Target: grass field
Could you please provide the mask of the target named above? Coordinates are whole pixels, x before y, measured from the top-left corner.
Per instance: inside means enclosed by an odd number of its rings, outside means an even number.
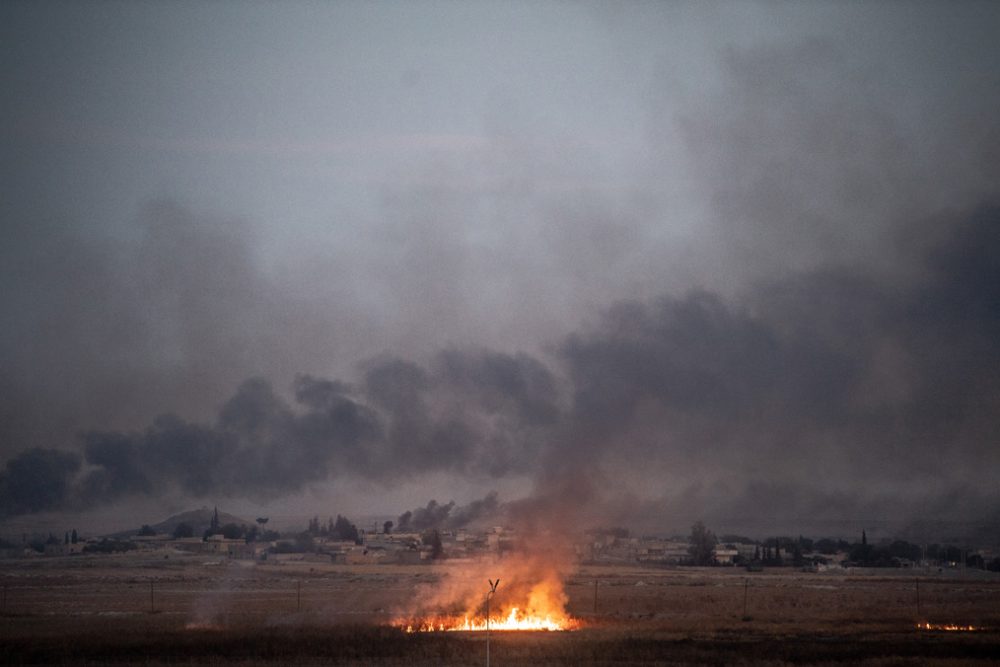
[[[407,634],[390,624],[416,605],[429,588],[454,585],[447,566],[351,566],[219,562],[202,557],[125,555],[4,562],[0,568],[3,594],[0,624],[0,663],[9,664],[277,665],[281,664],[474,665],[485,663],[484,633]],[[568,611],[583,622],[580,630],[562,633],[492,633],[491,654],[493,665],[622,665],[626,664],[743,665],[955,665],[1000,663],[1000,578],[977,572],[802,573],[784,570],[750,574],[734,569],[651,569],[620,567],[584,567],[567,581]],[[977,632],[918,631],[917,621],[977,626]],[[493,565],[481,577],[496,576]]]

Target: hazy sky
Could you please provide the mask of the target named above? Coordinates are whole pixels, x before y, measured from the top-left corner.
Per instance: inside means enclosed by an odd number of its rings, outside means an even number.
[[[4,2],[0,8],[0,309],[0,514],[15,515],[91,505],[95,513],[145,505],[154,513],[204,503],[275,512],[395,512],[437,498],[465,503],[496,488],[502,502],[583,476],[594,489],[593,514],[672,526],[694,518],[775,520],[999,516],[1000,409],[1000,7],[996,3],[216,2]]]

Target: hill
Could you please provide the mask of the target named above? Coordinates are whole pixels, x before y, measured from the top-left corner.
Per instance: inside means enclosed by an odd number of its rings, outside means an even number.
[[[179,513],[151,526],[158,534],[172,534],[179,523],[186,523],[192,527],[194,535],[200,536],[210,528],[215,510],[212,508],[204,507],[199,509]],[[250,526],[254,525],[255,521],[242,518],[219,510],[219,525],[223,526],[230,523]],[[140,531],[138,527],[132,530],[124,531],[115,534],[110,537],[123,538],[135,535]]]

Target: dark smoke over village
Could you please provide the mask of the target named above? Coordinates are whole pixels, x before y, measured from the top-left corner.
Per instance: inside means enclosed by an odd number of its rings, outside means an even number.
[[[612,480],[635,466],[676,468],[729,491],[729,500],[715,511],[745,512],[752,507],[772,517],[790,496],[802,516],[840,511],[863,512],[890,497],[906,510],[939,498],[953,508],[1000,507],[990,481],[997,453],[993,439],[1000,388],[1000,209],[986,206],[954,215],[938,243],[923,249],[916,277],[906,284],[884,284],[847,269],[831,267],[764,284],[742,296],[738,304],[705,290],[646,301],[621,301],[608,308],[597,323],[560,341],[549,360],[484,350],[445,350],[425,365],[393,356],[366,361],[361,378],[351,381],[299,375],[287,400],[264,378],[242,382],[211,421],[200,422],[165,413],[140,430],[82,432],[78,449],[28,448],[7,461],[0,484],[6,514],[56,510],[178,490],[193,498],[280,496],[311,484],[353,475],[388,483],[403,477],[438,471],[489,476],[571,474],[584,467]],[[462,520],[453,503],[432,503],[403,516],[416,530]],[[664,497],[663,504],[704,501],[697,484],[676,489],[692,499]],[[955,469],[941,468],[942,456],[955,461]],[[495,495],[481,502],[495,510]]]
[[[494,18],[525,41],[481,52],[485,29],[474,15],[441,21],[439,6],[408,19],[368,23],[351,7],[331,9],[344,32],[331,39],[299,16],[267,36],[303,47],[287,56],[258,54],[255,40],[215,34],[215,21],[147,20],[156,8],[125,9],[111,28],[86,9],[45,17],[19,5],[2,9],[14,58],[4,59],[11,104],[0,113],[3,147],[0,360],[0,521],[42,513],[97,511],[139,500],[208,503],[230,498],[261,507],[287,500],[311,515],[307,494],[365,489],[359,508],[391,488],[405,503],[387,511],[413,531],[547,511],[571,522],[678,527],[700,518],[724,524],[880,520],[1000,521],[1000,447],[1000,133],[996,6],[967,3],[955,8],[917,3],[905,17],[885,6],[825,5],[790,9],[779,24],[705,15],[695,5],[643,6],[622,17],[602,5],[546,6]],[[766,18],[773,8],[753,4],[744,11]]]

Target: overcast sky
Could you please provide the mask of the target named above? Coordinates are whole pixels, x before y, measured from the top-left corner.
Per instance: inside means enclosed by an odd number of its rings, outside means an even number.
[[[216,2],[7,2],[0,6],[0,308],[0,512],[12,517],[87,505],[96,514],[143,506],[154,514],[208,502],[243,511],[393,513],[436,499],[466,503],[496,488],[505,502],[586,477],[595,517],[674,527],[697,517],[727,523],[754,516],[786,525],[806,519],[999,518],[1000,410],[1000,7],[996,3]]]

